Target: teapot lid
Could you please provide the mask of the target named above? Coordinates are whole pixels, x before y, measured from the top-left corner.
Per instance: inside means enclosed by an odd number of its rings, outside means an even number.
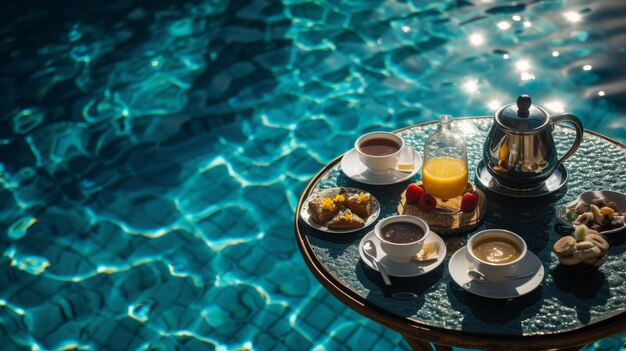
[[[541,130],[548,124],[549,118],[548,112],[544,109],[536,105],[532,105],[530,96],[524,94],[519,96],[516,103],[509,104],[502,107],[496,112],[495,117],[496,122],[504,129],[514,132],[521,132],[521,133]]]

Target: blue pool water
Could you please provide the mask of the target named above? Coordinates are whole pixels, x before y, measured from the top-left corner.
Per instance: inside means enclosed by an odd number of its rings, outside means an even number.
[[[441,112],[459,116],[491,114],[499,106],[513,101],[521,93],[530,93],[535,102],[556,112],[564,110],[578,114],[586,127],[626,143],[626,71],[625,6],[617,1],[539,1],[524,6],[502,1],[306,1],[302,0],[92,1],[66,0],[61,2],[37,1],[4,3],[0,9],[0,201],[0,350],[330,350],[363,349],[408,350],[400,336],[344,307],[319,284],[305,266],[296,247],[293,230],[294,209],[305,185],[329,161],[349,149],[357,136],[371,130],[391,130],[435,119]],[[589,345],[588,350],[619,350],[626,336],[620,335]]]

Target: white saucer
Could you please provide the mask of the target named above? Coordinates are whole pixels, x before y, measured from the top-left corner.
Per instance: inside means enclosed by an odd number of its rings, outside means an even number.
[[[380,245],[380,241],[372,230],[363,237],[359,244],[359,254],[362,261],[369,267],[377,271],[379,270],[374,266],[372,262],[364,253],[362,247],[367,240],[372,240],[376,248],[377,258],[381,264],[385,267],[388,274],[392,276],[401,277],[413,277],[425,274],[437,268],[444,260],[447,252],[445,243],[441,237],[431,230],[425,242],[425,243],[438,242],[438,256],[437,260],[431,260],[422,262],[414,261],[406,263],[397,263],[391,260],[383,251]]]
[[[414,159],[413,170],[410,172],[403,172],[392,169],[386,175],[379,175],[369,172],[365,166],[360,162],[357,151],[354,149],[350,149],[343,157],[341,161],[341,168],[345,175],[354,180],[365,184],[376,185],[386,185],[398,183],[413,177],[418,172],[422,165],[422,159],[420,154],[416,150]]]
[[[537,256],[530,252],[519,262],[514,274],[520,274],[535,271],[534,275],[526,278],[492,282],[479,282],[472,279],[467,275],[467,246],[465,246],[453,254],[449,262],[449,271],[452,278],[455,282],[465,290],[476,295],[490,298],[503,299],[519,297],[532,291],[540,285],[544,277],[544,268]]]

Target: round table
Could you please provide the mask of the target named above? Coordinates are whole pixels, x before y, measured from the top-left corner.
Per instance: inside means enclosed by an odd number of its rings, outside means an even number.
[[[360,260],[358,249],[361,238],[372,230],[375,223],[353,233],[334,234],[319,231],[309,226],[299,215],[304,201],[311,194],[324,189],[336,187],[353,187],[369,192],[379,200],[381,209],[379,219],[396,213],[401,194],[410,183],[421,179],[420,172],[405,181],[389,185],[369,185],[354,181],[342,172],[340,164],[342,155],[332,161],[313,178],[302,194],[295,214],[295,232],[300,251],[308,267],[325,288],[346,305],[361,314],[400,333],[414,350],[430,350],[429,341],[439,349],[448,349],[452,346],[488,349],[577,349],[591,342],[626,330],[626,230],[607,237],[611,245],[606,263],[597,270],[577,270],[562,266],[552,251],[553,244],[563,235],[572,233],[562,227],[555,214],[557,208],[576,199],[581,192],[588,190],[612,190],[626,193],[626,145],[593,132],[585,131],[583,141],[577,152],[564,163],[568,176],[566,184],[549,195],[532,198],[516,198],[500,195],[485,189],[487,196],[486,214],[479,226],[471,231],[455,235],[442,235],[448,250],[446,259],[435,270],[417,277],[402,278],[392,277],[392,286],[386,286],[379,274]],[[514,231],[524,238],[530,251],[539,258],[545,268],[545,275],[539,286],[528,294],[510,299],[494,299],[478,296],[464,290],[453,281],[448,270],[449,258],[470,235],[486,228],[500,228]],[[455,118],[453,129],[464,136],[467,144],[470,181],[476,184],[475,169],[482,156],[483,144],[493,121],[491,117]],[[421,152],[427,137],[436,129],[436,121],[405,128],[397,131],[409,145]],[[566,152],[574,138],[574,129],[557,125],[553,133],[559,156]],[[397,299],[398,293],[411,292],[417,297],[411,299]]]

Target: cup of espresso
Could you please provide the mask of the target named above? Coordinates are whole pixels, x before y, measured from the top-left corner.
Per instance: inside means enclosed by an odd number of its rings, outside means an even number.
[[[427,223],[421,219],[417,217],[409,215],[395,215],[383,219],[378,222],[374,229],[376,237],[380,240],[381,248],[393,262],[405,263],[410,261],[422,248],[429,234],[429,227]]]
[[[358,153],[360,162],[367,167],[368,171],[374,174],[383,175],[387,173],[397,165],[400,154],[405,145],[403,139],[398,135],[388,132],[372,132],[363,135],[356,140],[355,145],[355,149]]]
[[[487,279],[494,280],[504,279],[508,276],[512,275],[519,263],[525,256],[527,252],[527,246],[524,240],[518,235],[508,230],[496,229],[489,229],[477,233],[470,237],[467,244],[468,254],[468,268],[476,270],[484,274]]]

